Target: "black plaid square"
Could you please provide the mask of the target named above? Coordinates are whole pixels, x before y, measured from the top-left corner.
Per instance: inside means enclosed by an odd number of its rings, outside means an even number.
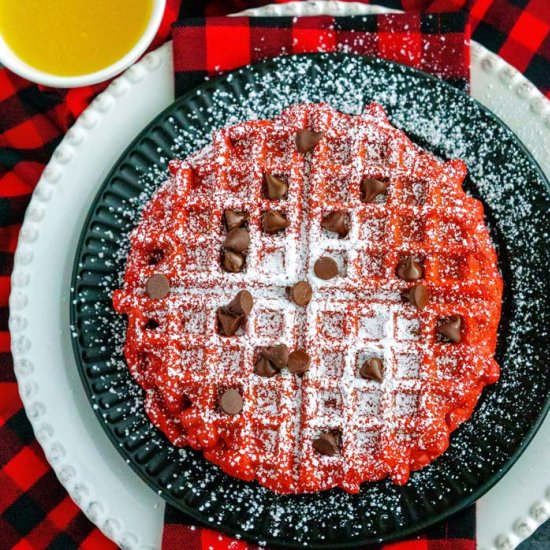
[[[22,494],[15,502],[4,511],[3,517],[22,535],[26,535],[37,525],[43,520],[45,515],[41,508],[26,494]]]

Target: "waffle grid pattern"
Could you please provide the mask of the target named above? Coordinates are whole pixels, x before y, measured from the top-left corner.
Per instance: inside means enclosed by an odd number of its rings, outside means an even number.
[[[418,148],[400,131],[392,127],[380,105],[369,105],[362,116],[343,115],[324,105],[296,105],[272,121],[250,121],[215,133],[212,146],[171,167],[172,176],[145,208],[140,225],[133,234],[123,290],[114,293],[115,307],[130,317],[125,354],[131,373],[147,391],[146,412],[174,444],[202,449],[206,457],[237,478],[254,479],[279,492],[311,492],[338,486],[355,493],[361,483],[389,476],[397,483],[406,483],[410,471],[423,467],[446,449],[450,432],[470,415],[483,386],[498,379],[499,368],[492,358],[500,312],[501,282],[480,203],[464,194],[461,185],[467,171],[461,161],[441,162]],[[225,208],[248,212],[251,243],[243,273],[224,273],[219,258],[225,234],[222,219]],[[313,362],[310,371],[300,378],[285,371],[270,379],[252,373],[260,349],[280,343],[307,350]],[[217,334],[215,312],[244,287],[254,295],[255,306],[244,328],[230,339]],[[424,280],[432,300],[422,313],[401,299],[400,292],[413,285],[395,277],[396,264],[405,255],[414,255],[424,266]],[[461,344],[447,344],[436,337],[437,319],[460,314],[464,324]],[[321,217],[334,210],[347,212],[351,220],[350,234],[342,239],[320,228]],[[142,291],[148,276],[160,272],[168,276],[172,286],[169,296],[159,301],[150,300]],[[286,287],[306,278],[314,287],[314,297],[307,309],[297,307],[286,297]],[[264,171],[287,178],[289,194],[283,200],[268,201],[262,184]],[[291,224],[282,234],[268,235],[261,230],[261,215],[272,208],[284,212]],[[244,412],[233,417],[218,409],[220,391],[237,387],[244,398]],[[341,451],[333,458],[313,451],[312,439],[324,430],[338,433]],[[322,141],[305,157],[295,149],[294,134],[305,127],[324,132]],[[362,177],[388,180],[388,193],[367,204],[361,201],[360,184]],[[360,363],[371,357],[382,357],[385,370],[383,383],[359,378]],[[340,276],[326,282],[314,276],[313,265],[321,255],[337,260]],[[159,326],[153,330],[144,328],[152,318]]]

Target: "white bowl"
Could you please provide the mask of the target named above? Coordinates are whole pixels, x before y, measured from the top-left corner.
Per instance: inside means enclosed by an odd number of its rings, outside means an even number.
[[[61,76],[41,71],[29,65],[20,59],[11,49],[0,34],[0,62],[12,71],[22,77],[36,83],[59,88],[71,88],[94,84],[110,79],[123,71],[137,60],[144,52],[151,43],[158,29],[164,12],[166,0],[153,0],[152,12],[146,28],[141,37],[128,53],[114,63],[98,71],[92,73],[76,76]]]

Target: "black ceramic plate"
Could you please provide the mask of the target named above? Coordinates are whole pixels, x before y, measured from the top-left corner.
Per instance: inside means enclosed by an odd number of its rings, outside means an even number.
[[[132,143],[108,176],[89,211],[75,261],[71,317],[75,330],[74,351],[84,386],[109,437],[133,469],[169,502],[202,523],[246,539],[313,548],[342,548],[404,536],[442,519],[475,501],[507,471],[533,436],[547,411],[550,385],[548,335],[550,304],[549,250],[544,235],[548,228],[550,205],[548,184],[533,159],[510,130],[472,99],[428,75],[399,65],[355,56],[318,54],[280,58],[245,68],[208,82],[178,100],[157,118]],[[183,157],[208,143],[212,130],[247,119],[276,116],[283,107],[303,101],[326,102],[345,112],[360,112],[363,105],[376,100],[385,107],[393,123],[405,130],[413,140],[444,158],[464,158],[470,169],[466,190],[483,201],[505,281],[505,294],[497,357],[502,367],[502,380],[485,391],[471,419],[454,432],[449,450],[400,488],[387,481],[364,485],[357,496],[338,490],[303,496],[281,496],[255,484],[230,478],[193,451],[176,449],[148,422],[141,405],[141,392],[126,370],[121,352],[124,335],[124,320],[112,311],[110,292],[119,285],[128,245],[128,234],[138,221],[139,211],[152,192],[166,177],[167,161],[174,156]]]

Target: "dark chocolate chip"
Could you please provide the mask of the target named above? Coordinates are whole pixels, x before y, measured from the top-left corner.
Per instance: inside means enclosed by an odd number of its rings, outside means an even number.
[[[288,368],[291,373],[295,374],[300,375],[308,371],[310,367],[310,356],[306,351],[302,350],[295,350],[289,354],[288,359]]]
[[[154,330],[158,328],[160,326],[157,320],[153,319],[150,319],[145,323],[144,328],[144,329],[149,330]]]
[[[287,194],[288,190],[288,186],[286,182],[268,173],[265,173],[265,177],[267,196],[270,199],[274,200],[283,198]]]
[[[386,192],[387,187],[387,183],[382,180],[364,177],[361,182],[360,190],[361,192],[361,200],[364,202],[369,203],[373,201],[377,196]]]
[[[161,299],[167,296],[170,290],[170,284],[169,280],[165,275],[161,274],[153,274],[146,282],[146,291],[150,298],[155,299]]]
[[[423,269],[421,264],[415,260],[414,256],[407,256],[400,260],[396,269],[396,275],[403,280],[408,281],[412,281],[417,280],[423,277]]]
[[[299,152],[304,154],[308,152],[314,148],[319,143],[323,136],[323,132],[317,132],[306,129],[302,130],[299,130],[296,134],[295,140],[297,149]]]
[[[274,376],[280,372],[279,370],[275,368],[271,362],[263,355],[261,354],[258,358],[255,365],[254,369],[254,373],[260,376],[267,377],[269,378]]]
[[[248,216],[245,212],[241,211],[233,210],[224,210],[224,217],[227,229],[229,231],[233,229],[242,227],[248,220]]]
[[[253,300],[252,296],[250,292],[246,290],[240,290],[237,294],[233,299],[228,305],[227,307],[230,312],[239,315],[249,315],[252,309],[253,305]]]
[[[424,285],[420,284],[413,287],[403,293],[403,297],[405,298],[413,305],[418,309],[422,311],[426,307],[429,302],[429,294],[427,289]]]
[[[222,266],[225,271],[233,273],[237,273],[241,271],[244,265],[245,258],[242,254],[234,252],[229,250],[222,251]]]
[[[461,341],[461,329],[462,321],[459,316],[452,316],[445,319],[440,320],[437,328],[437,332],[445,337],[449,340],[453,342],[457,343]]]
[[[243,409],[243,400],[241,395],[238,390],[234,389],[228,389],[220,396],[219,401],[219,405],[221,410],[227,414],[231,415],[235,415],[240,413]]]
[[[260,353],[277,369],[280,370],[286,367],[288,363],[289,354],[287,346],[284,344],[280,344],[267,348]]]
[[[321,227],[329,231],[336,232],[341,239],[347,236],[349,232],[349,219],[348,215],[344,212],[339,211],[335,211],[326,215],[321,221]]]
[[[316,276],[324,280],[328,280],[333,278],[338,275],[338,266],[335,260],[329,257],[321,257],[315,262],[314,267],[314,271]]]
[[[249,233],[246,229],[242,228],[235,228],[230,230],[227,234],[223,245],[225,248],[234,252],[241,253],[247,250],[250,244],[250,237]]]
[[[295,303],[300,306],[305,306],[311,301],[312,295],[312,288],[308,281],[300,281],[291,288],[289,293],[292,300]]]
[[[287,219],[285,215],[279,211],[275,210],[271,210],[264,213],[262,217],[262,227],[264,232],[270,234],[274,234],[288,227],[290,223]]]
[[[327,456],[333,456],[337,454],[339,445],[337,436],[331,432],[324,432],[314,439],[312,445],[313,447],[319,454]]]
[[[233,336],[241,326],[245,319],[245,315],[238,315],[232,312],[226,307],[222,307],[217,310],[218,329],[221,335],[226,336]]]
[[[161,262],[164,258],[164,254],[163,250],[159,249],[155,249],[150,252],[149,255],[148,261],[148,265],[156,265]]]
[[[383,378],[384,369],[382,360],[378,358],[368,358],[363,364],[360,369],[359,373],[362,378],[382,382]]]

